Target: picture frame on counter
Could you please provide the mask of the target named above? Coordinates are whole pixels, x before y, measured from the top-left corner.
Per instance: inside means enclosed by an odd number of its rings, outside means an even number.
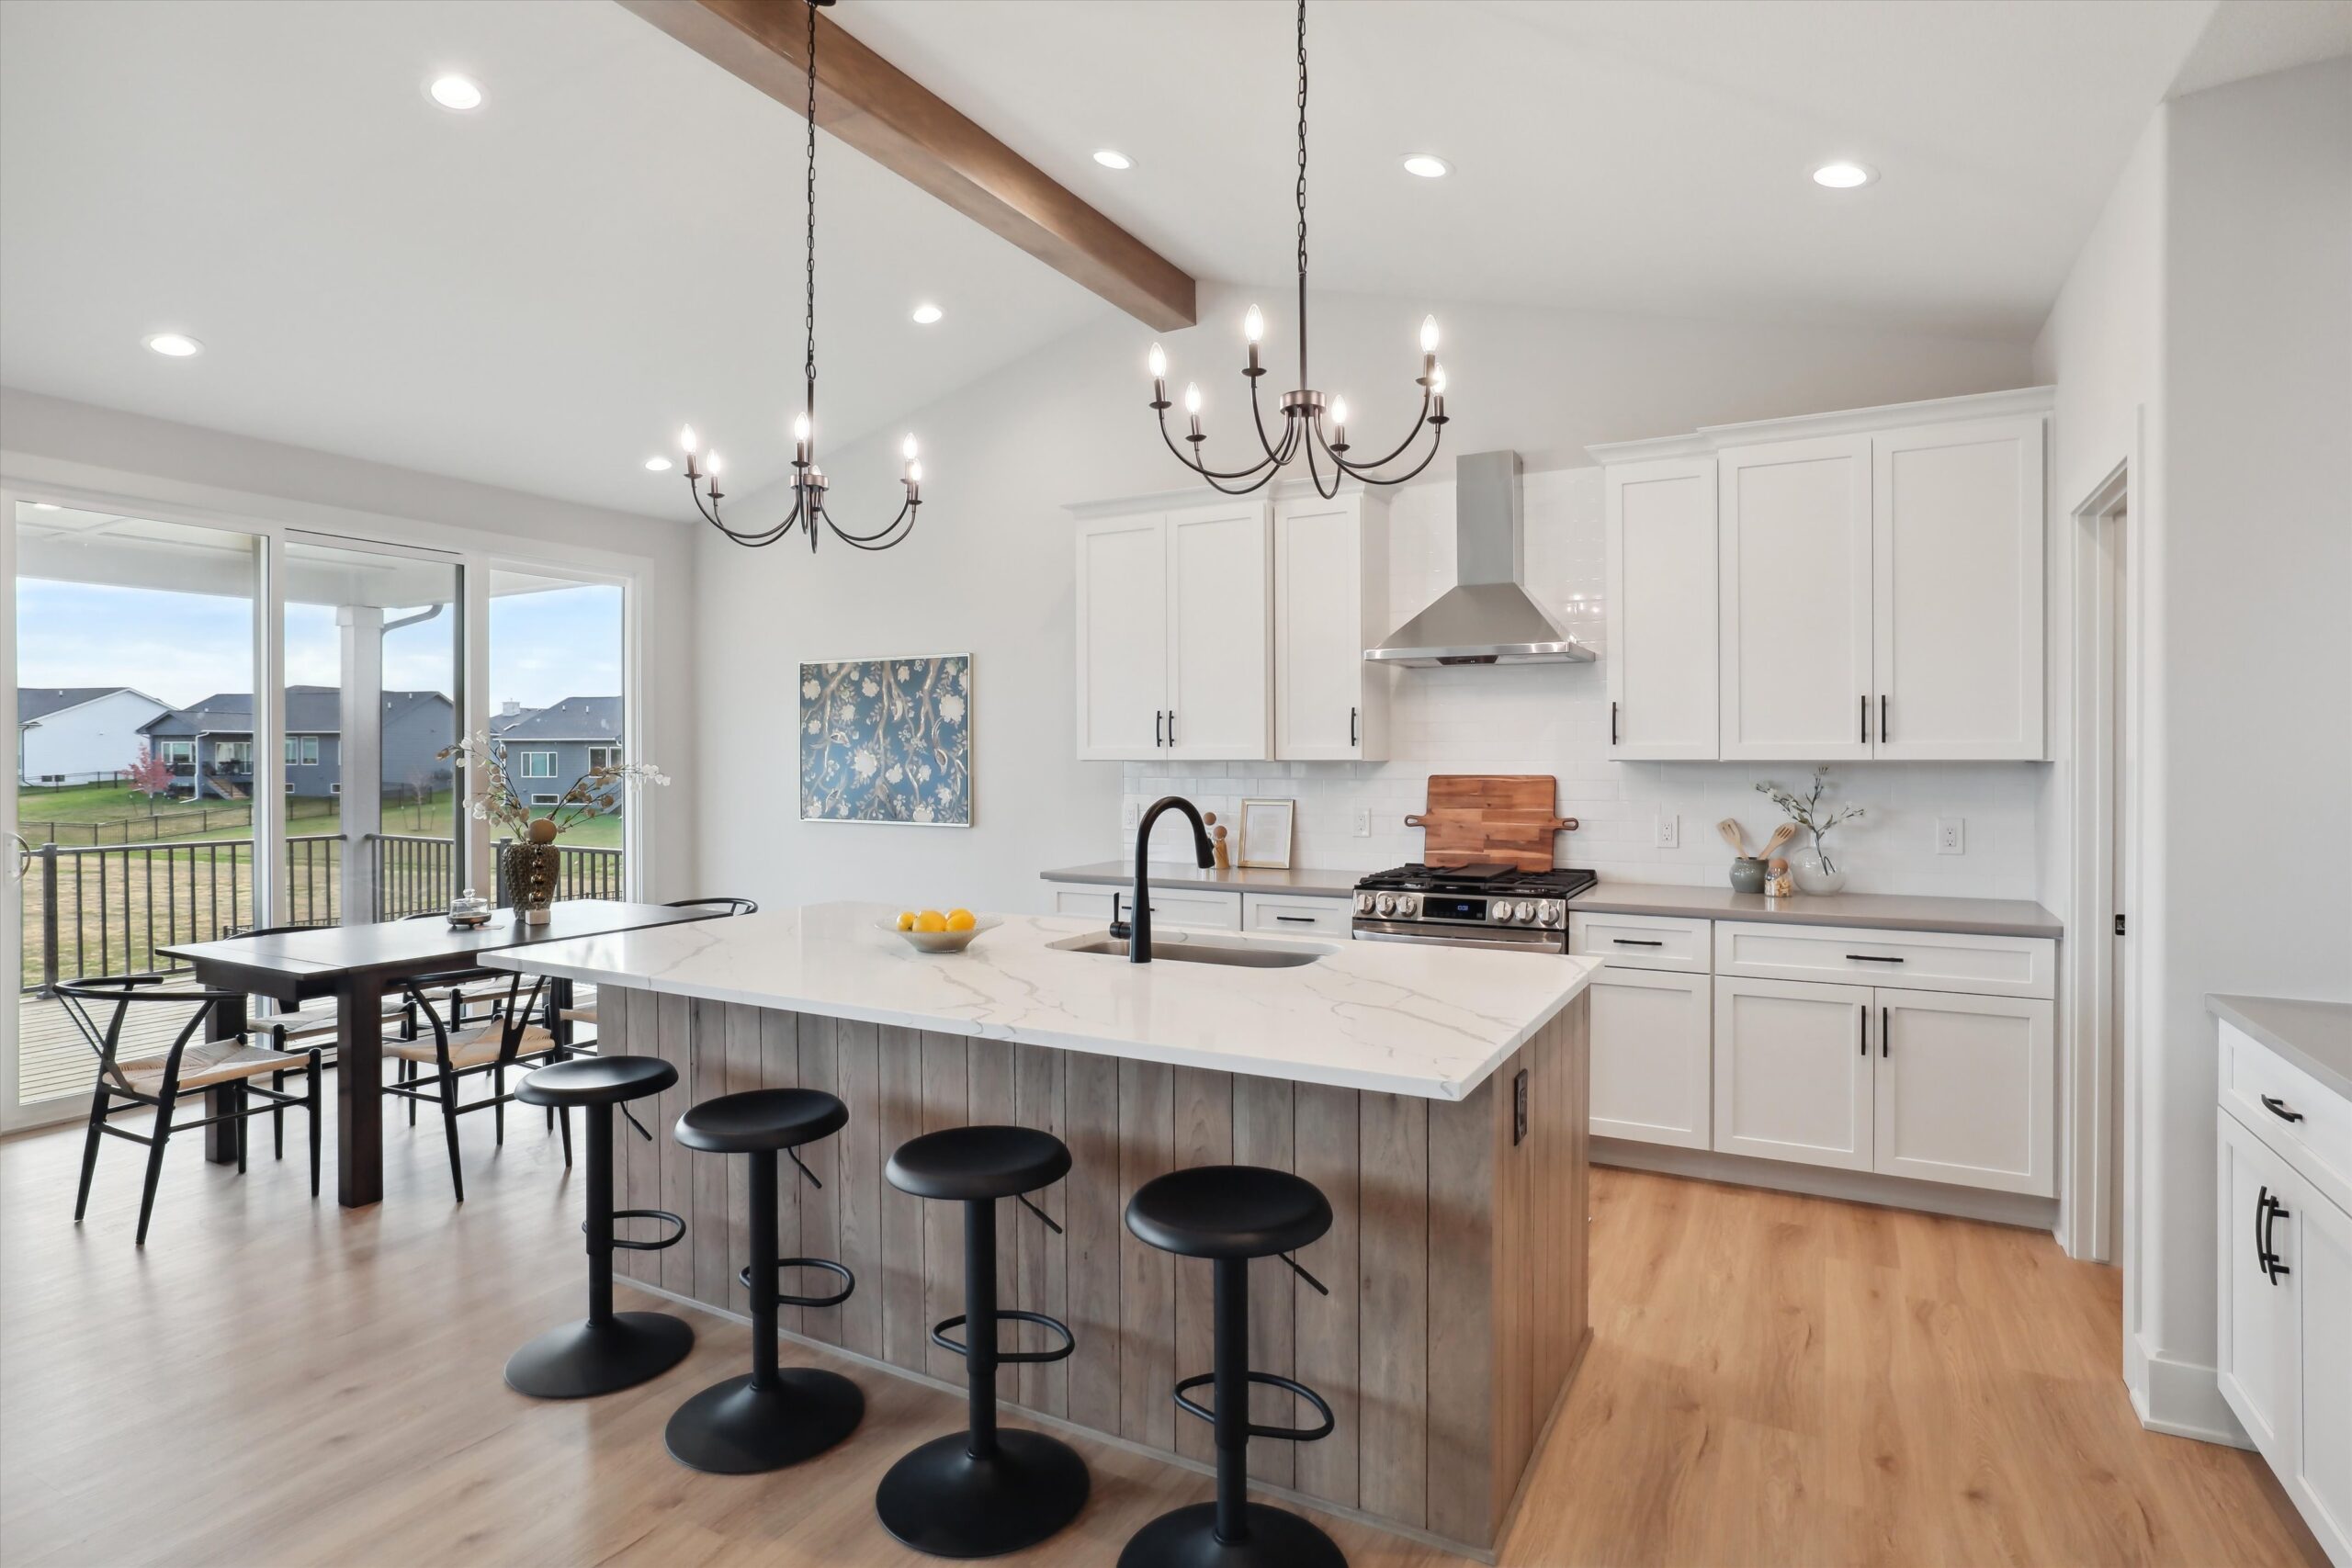
[[[1238,867],[1285,870],[1290,869],[1295,802],[1291,799],[1245,799],[1240,802],[1240,847],[1235,863]]]

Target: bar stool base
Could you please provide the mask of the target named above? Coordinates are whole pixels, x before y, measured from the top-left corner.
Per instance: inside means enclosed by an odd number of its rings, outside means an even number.
[[[571,1399],[595,1396],[630,1387],[660,1375],[683,1360],[694,1346],[694,1331],[684,1321],[667,1314],[625,1311],[602,1323],[583,1318],[544,1332],[515,1351],[505,1365],[505,1382],[518,1393],[537,1398]]]
[[[1203,1503],[1174,1510],[1153,1520],[1132,1537],[1118,1560],[1118,1568],[1347,1568],[1342,1551],[1320,1529],[1300,1516],[1255,1503],[1244,1504],[1248,1539],[1235,1543],[1221,1542],[1216,1536],[1216,1504]]]
[[[729,1379],[702,1390],[680,1406],[669,1421],[664,1440],[672,1458],[690,1468],[713,1473],[743,1474],[775,1471],[813,1458],[846,1438],[861,1422],[865,1404],[861,1391],[846,1378],[820,1369],[791,1368],[778,1371],[765,1387],[755,1387],[750,1375]]]
[[[949,1434],[911,1450],[893,1466],[876,1489],[876,1508],[880,1521],[895,1539],[915,1551],[939,1557],[972,1559],[1002,1555],[1043,1541],[1065,1528],[1082,1509],[1090,1494],[1090,1477],[1082,1460],[1069,1445],[1025,1428],[998,1431],[995,1454],[985,1461],[969,1456],[966,1433]]]

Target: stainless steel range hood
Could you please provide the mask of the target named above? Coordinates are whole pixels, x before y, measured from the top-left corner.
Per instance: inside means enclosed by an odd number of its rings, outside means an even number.
[[[1523,559],[1523,524],[1520,457],[1513,451],[1465,455],[1456,460],[1456,584],[1363,655],[1366,660],[1412,667],[1472,664],[1593,661],[1595,653],[1576,641],[1521,585]]]

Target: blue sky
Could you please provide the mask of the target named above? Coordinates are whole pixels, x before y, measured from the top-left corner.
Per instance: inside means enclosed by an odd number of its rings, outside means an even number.
[[[206,595],[20,578],[17,586],[17,670],[20,686],[128,685],[177,706],[217,692],[246,692],[252,687],[250,602]],[[612,694],[621,690],[623,628],[621,589],[603,584],[492,598],[490,655],[492,707],[510,700],[536,708],[571,695]],[[450,621],[446,615],[387,637],[386,685],[397,689],[450,689]],[[339,684],[339,633],[330,606],[289,604],[285,616],[288,683]]]

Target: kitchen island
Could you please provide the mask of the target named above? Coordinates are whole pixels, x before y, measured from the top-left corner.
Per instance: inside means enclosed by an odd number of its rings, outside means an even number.
[[[882,1176],[891,1150],[922,1133],[966,1123],[1017,1122],[1050,1130],[1070,1147],[1071,1174],[1036,1197],[1063,1235],[1006,1203],[998,1213],[1001,1302],[1069,1322],[1078,1345],[1069,1360],[1003,1368],[1000,1397],[1039,1416],[1206,1468],[1210,1428],[1178,1413],[1172,1385],[1210,1364],[1210,1267],[1144,1247],[1121,1222],[1127,1198],[1152,1176],[1191,1165],[1234,1162],[1295,1169],[1327,1193],[1336,1224],[1297,1260],[1331,1290],[1322,1296],[1270,1258],[1251,1268],[1251,1366],[1312,1385],[1334,1406],[1338,1428],[1323,1442],[1251,1445],[1254,1484],[1488,1559],[1587,1340],[1587,988],[1592,961],[1544,954],[1162,931],[1150,965],[1053,945],[1099,933],[1082,919],[1009,918],[960,955],[922,955],[887,930],[881,906],[832,904],[538,947],[488,962],[597,986],[602,1049],[672,1059],[682,1079],[660,1100],[656,1140],[619,1139],[620,1204],[684,1214],[688,1240],[664,1252],[625,1255],[626,1278],[741,1316],[748,1204],[741,1163],[688,1154],[667,1133],[686,1105],[746,1088],[802,1084],[841,1096],[852,1111],[842,1134],[804,1150],[822,1188],[786,1169],[779,1198],[786,1254],[837,1258],[856,1274],[858,1290],[838,1308],[784,1311],[784,1330],[908,1376],[960,1386],[962,1361],[929,1341],[931,1325],[963,1310],[961,1214],[898,1191]],[[1294,965],[1259,968],[1170,958],[1184,949],[1271,953]],[[1288,1396],[1257,1390],[1253,1419],[1289,1424]],[[1018,1348],[1044,1348],[1045,1331],[1022,1325]]]

